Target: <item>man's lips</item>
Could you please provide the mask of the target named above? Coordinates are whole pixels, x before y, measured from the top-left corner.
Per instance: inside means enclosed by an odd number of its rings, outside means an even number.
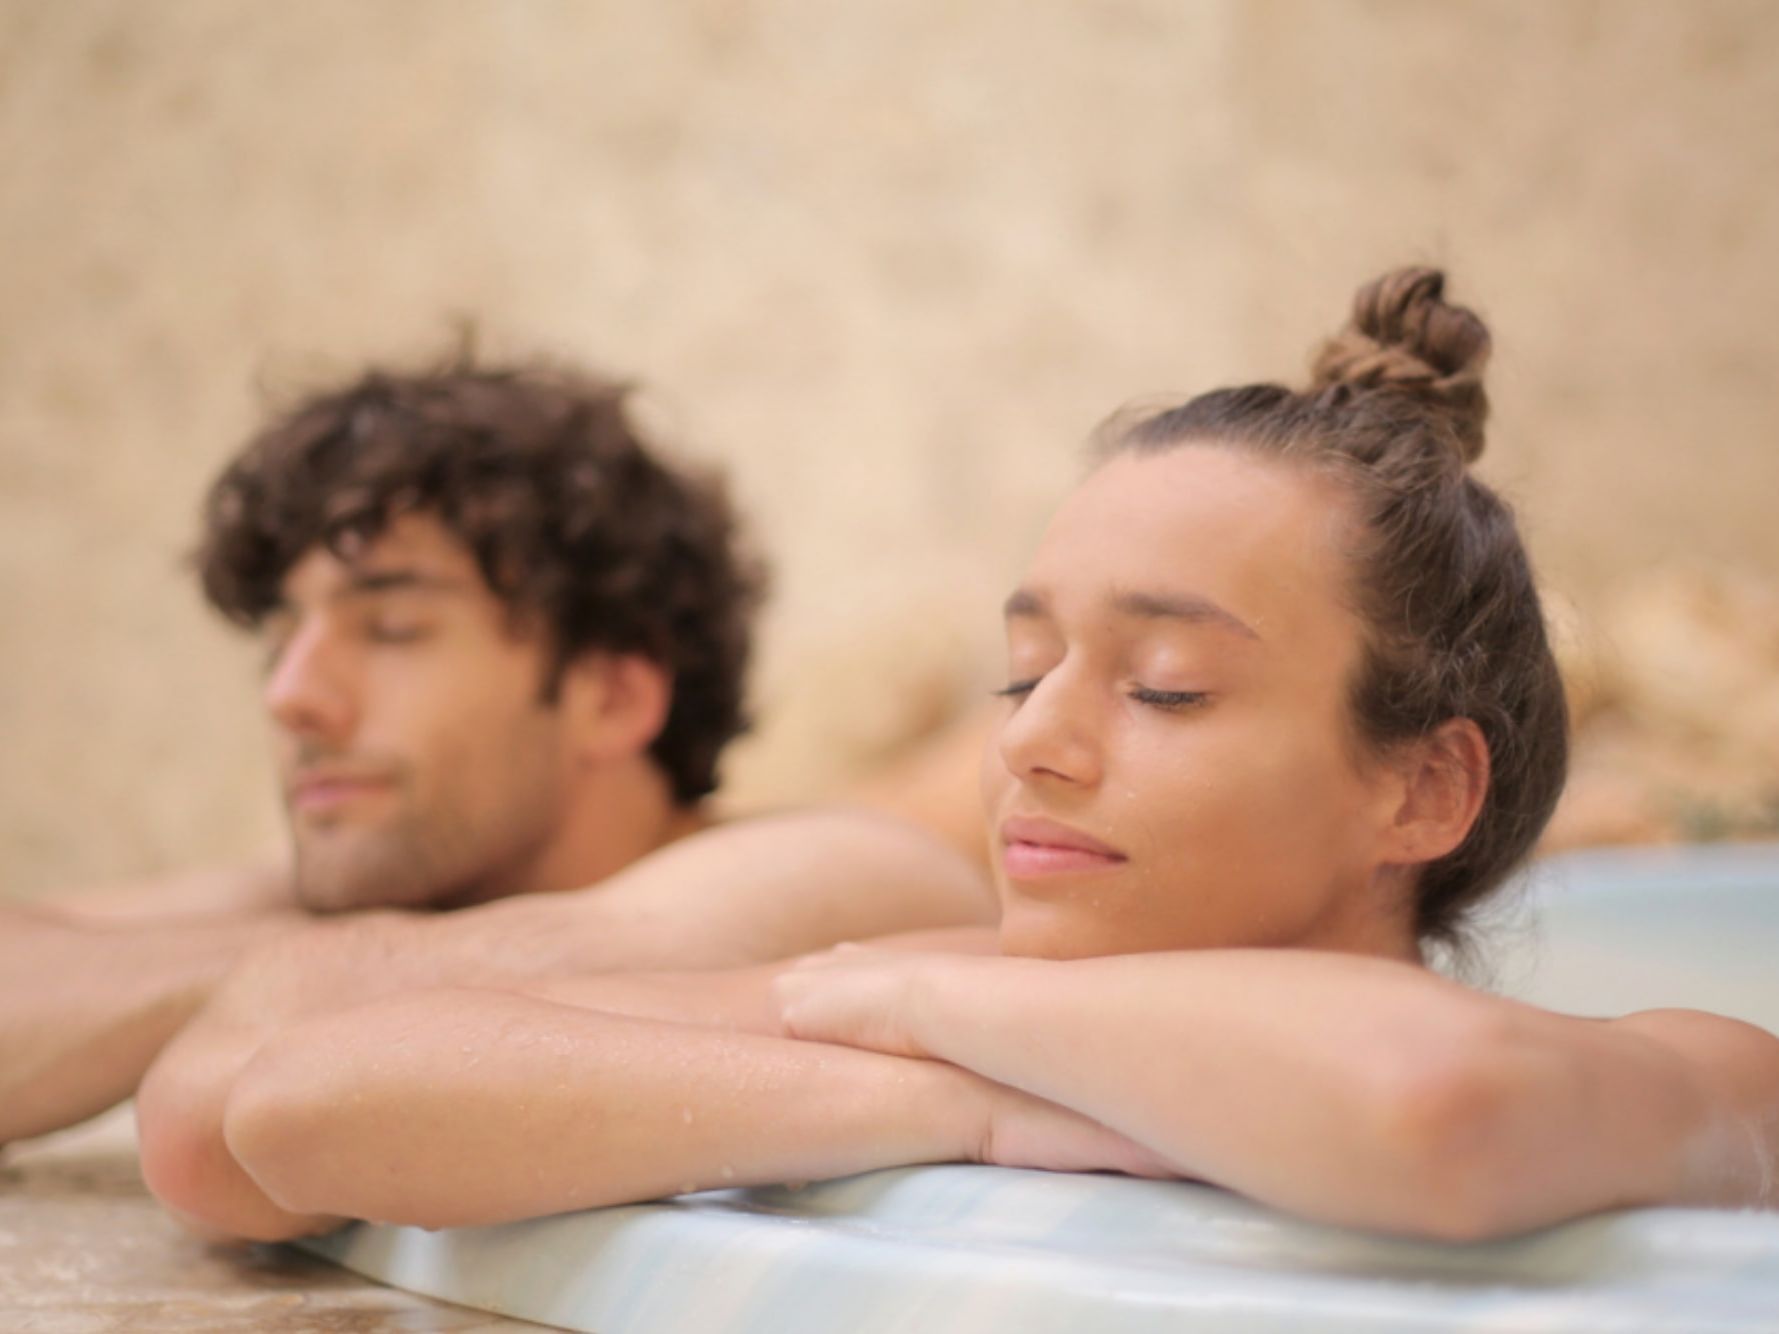
[[[287,787],[289,803],[294,810],[315,812],[333,809],[350,801],[383,792],[393,785],[393,779],[389,775],[338,771],[313,771],[298,775]]]
[[[1017,879],[1051,874],[1088,872],[1108,869],[1128,861],[1125,854],[1083,832],[1051,820],[1031,817],[1011,817],[1001,824],[1002,864],[1009,877]]]

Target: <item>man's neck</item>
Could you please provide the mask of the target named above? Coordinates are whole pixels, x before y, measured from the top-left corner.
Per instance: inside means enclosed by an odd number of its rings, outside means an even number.
[[[598,883],[665,846],[709,826],[714,820],[704,804],[676,804],[667,781],[650,763],[640,760],[636,771],[606,772],[589,777],[563,811],[556,836],[528,862],[481,886],[453,906],[466,906],[524,894],[554,893],[584,888]]]

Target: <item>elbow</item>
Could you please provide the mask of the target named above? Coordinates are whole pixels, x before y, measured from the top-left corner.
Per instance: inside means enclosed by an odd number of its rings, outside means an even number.
[[[1370,1194],[1374,1207],[1357,1224],[1386,1232],[1448,1242],[1474,1242],[1521,1232],[1538,1220],[1528,1213],[1527,1200],[1536,1198],[1539,1182],[1526,1180],[1529,1164],[1515,1151],[1517,1114],[1524,1107],[1523,1038],[1513,1015],[1482,1015],[1441,1052],[1408,1069],[1404,1063],[1377,1082],[1372,1120],[1374,1144],[1373,1168],[1383,1189]]]
[[[136,1108],[140,1168],[146,1187],[167,1210],[189,1228],[213,1240],[216,1229],[209,1217],[211,1202],[206,1184],[204,1135],[182,1104],[187,1101],[168,1088],[169,1077],[158,1071],[145,1080],[138,1093]]]
[[[158,1074],[145,1082],[136,1100],[141,1168],[145,1184],[167,1212],[187,1230],[209,1243],[280,1242],[330,1229],[338,1220],[294,1215],[242,1186],[239,1166],[232,1159],[214,1118],[215,1101],[183,1085],[176,1074]]]
[[[415,994],[320,1018],[286,1029],[261,1046],[234,1081],[223,1109],[221,1136],[233,1161],[283,1217],[336,1223],[346,1218],[434,1229],[506,1220],[482,1207],[479,1191],[485,1175],[500,1173],[498,1153],[483,1172],[478,1165],[465,1166],[462,1153],[476,1143],[474,1112],[451,1094],[452,1082],[425,1041],[413,1037],[411,1021],[439,999],[433,992]],[[418,1068],[389,1051],[393,1047],[418,1060]]]
[[[330,1152],[329,1091],[325,1072],[314,1068],[307,1049],[276,1039],[266,1044],[245,1067],[229,1091],[222,1113],[221,1135],[230,1156],[279,1211],[289,1218],[350,1214],[342,1207],[345,1191],[339,1178],[343,1165],[340,1156]]]

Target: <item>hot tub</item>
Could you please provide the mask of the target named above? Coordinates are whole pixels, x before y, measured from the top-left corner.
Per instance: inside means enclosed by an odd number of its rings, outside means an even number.
[[[576,1329],[652,1334],[692,1330],[766,1333],[1019,1330],[1023,1333],[1178,1331],[1574,1330],[1779,1331],[1779,1213],[1682,1209],[1631,1210],[1596,1216],[1507,1241],[1468,1245],[1409,1242],[1305,1223],[1211,1187],[1107,1177],[947,1165],[884,1171],[805,1188],[720,1191],[498,1227],[437,1232],[358,1225],[308,1247],[374,1279],[472,1306]],[[1571,855],[1536,865],[1490,924],[1497,984],[1507,993],[1574,1013],[1607,1015],[1660,1006],[1691,1006],[1734,1015],[1779,1032],[1779,844]]]

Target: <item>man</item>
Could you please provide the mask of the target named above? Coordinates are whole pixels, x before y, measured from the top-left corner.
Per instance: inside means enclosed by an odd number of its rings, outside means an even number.
[[[702,800],[715,788],[718,755],[743,726],[742,683],[760,574],[736,549],[733,518],[719,485],[666,466],[641,443],[618,386],[569,372],[460,366],[416,375],[375,374],[302,403],[265,429],[224,472],[209,494],[198,566],[211,603],[267,642],[264,703],[272,725],[293,857],[282,871],[186,877],[107,905],[127,920],[94,920],[24,908],[0,910],[0,1143],[71,1124],[131,1094],[150,1063],[235,971],[226,1011],[235,1029],[393,987],[643,967],[697,968],[779,957],[853,936],[982,920],[990,899],[967,860],[896,820],[839,811],[802,816],[811,848],[864,827],[875,851],[848,883],[747,866],[747,828],[713,831],[670,864],[686,873],[594,884],[712,824]],[[180,916],[142,916],[149,895],[164,892]]]

